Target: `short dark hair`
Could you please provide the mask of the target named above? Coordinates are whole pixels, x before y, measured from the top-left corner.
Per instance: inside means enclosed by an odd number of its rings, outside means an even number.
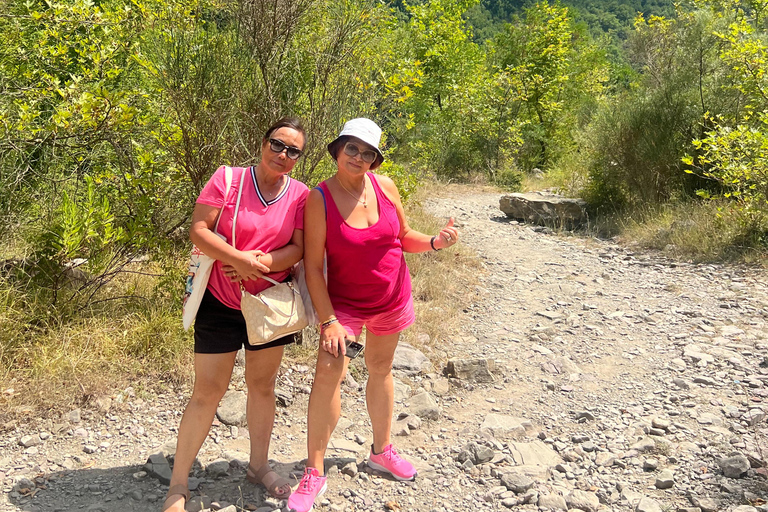
[[[307,136],[304,128],[299,119],[295,117],[283,117],[271,125],[267,130],[263,138],[263,143],[268,142],[274,132],[283,127],[291,128],[301,133],[304,139],[304,144],[306,144]]]

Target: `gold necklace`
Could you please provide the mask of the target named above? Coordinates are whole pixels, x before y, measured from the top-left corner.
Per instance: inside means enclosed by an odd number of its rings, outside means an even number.
[[[340,186],[352,197],[359,203],[363,205],[367,209],[367,189],[364,177],[364,182],[363,199],[362,201],[344,186],[337,176],[336,179]]]

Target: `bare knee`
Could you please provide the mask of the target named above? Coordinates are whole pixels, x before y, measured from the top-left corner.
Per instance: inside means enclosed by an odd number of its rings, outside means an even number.
[[[317,363],[313,387],[316,385],[322,385],[334,387],[340,384],[344,373],[344,362],[342,356],[338,358],[334,358],[331,356],[329,357],[320,359]]]
[[[393,358],[371,358],[366,360],[366,367],[370,376],[379,377],[385,377],[392,373]]]
[[[246,371],[246,385],[248,390],[249,396],[255,395],[270,396],[274,394],[274,389],[277,375],[263,375],[255,371],[251,372]]]
[[[228,382],[223,384],[208,382],[196,382],[194,388],[190,403],[194,403],[201,406],[212,406],[216,407],[222,398],[226,391],[228,386]]]

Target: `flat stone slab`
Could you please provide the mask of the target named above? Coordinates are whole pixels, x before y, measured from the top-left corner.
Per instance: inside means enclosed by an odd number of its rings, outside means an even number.
[[[537,440],[529,443],[515,442],[509,444],[511,455],[518,465],[551,467],[563,463],[563,459],[556,452],[543,442]]]
[[[538,225],[575,227],[587,221],[586,202],[577,198],[568,198],[556,195],[537,193],[516,193],[502,196],[499,205],[501,210],[510,218]]]
[[[366,447],[360,445],[353,441],[345,439],[340,439],[332,438],[329,442],[326,457],[353,457],[366,449]]]
[[[481,426],[481,430],[489,430],[495,438],[500,439],[508,438],[519,439],[525,437],[528,431],[533,429],[533,424],[527,419],[511,416],[489,413],[486,416]]]

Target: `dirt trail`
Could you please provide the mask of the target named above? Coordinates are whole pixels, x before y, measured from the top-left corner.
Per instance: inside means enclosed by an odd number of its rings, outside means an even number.
[[[676,264],[653,254],[638,254],[612,243],[542,232],[507,220],[498,208],[499,195],[451,187],[425,205],[434,215],[457,218],[464,242],[476,250],[488,272],[482,277],[475,303],[466,305],[462,331],[440,343],[447,356],[461,361],[484,360],[492,367],[493,382],[443,378],[442,369],[421,365],[420,354],[405,350],[398,358],[396,415],[411,415],[395,423],[396,443],[421,471],[416,483],[397,483],[363,468],[370,432],[362,389],[351,382],[344,385],[343,414],[329,459],[329,489],[319,510],[554,510],[567,508],[582,510],[727,510],[764,504],[765,486],[758,440],[764,442],[768,373],[765,367],[768,278],[760,271],[711,265]],[[56,420],[21,426],[0,440],[0,511],[132,511],[159,510],[166,487],[142,468],[150,453],[170,452],[188,391],[141,397],[128,388],[97,409],[74,412]],[[279,510],[283,503],[264,498],[262,490],[244,482],[243,462],[248,456],[247,428],[216,424],[199,457],[202,464],[192,481],[196,498],[187,509]],[[278,381],[288,407],[279,408],[272,449],[282,474],[299,475],[304,454],[306,404],[313,371],[304,365],[287,366]],[[233,398],[242,397],[242,366],[233,379]],[[733,452],[750,457],[719,464]]]

